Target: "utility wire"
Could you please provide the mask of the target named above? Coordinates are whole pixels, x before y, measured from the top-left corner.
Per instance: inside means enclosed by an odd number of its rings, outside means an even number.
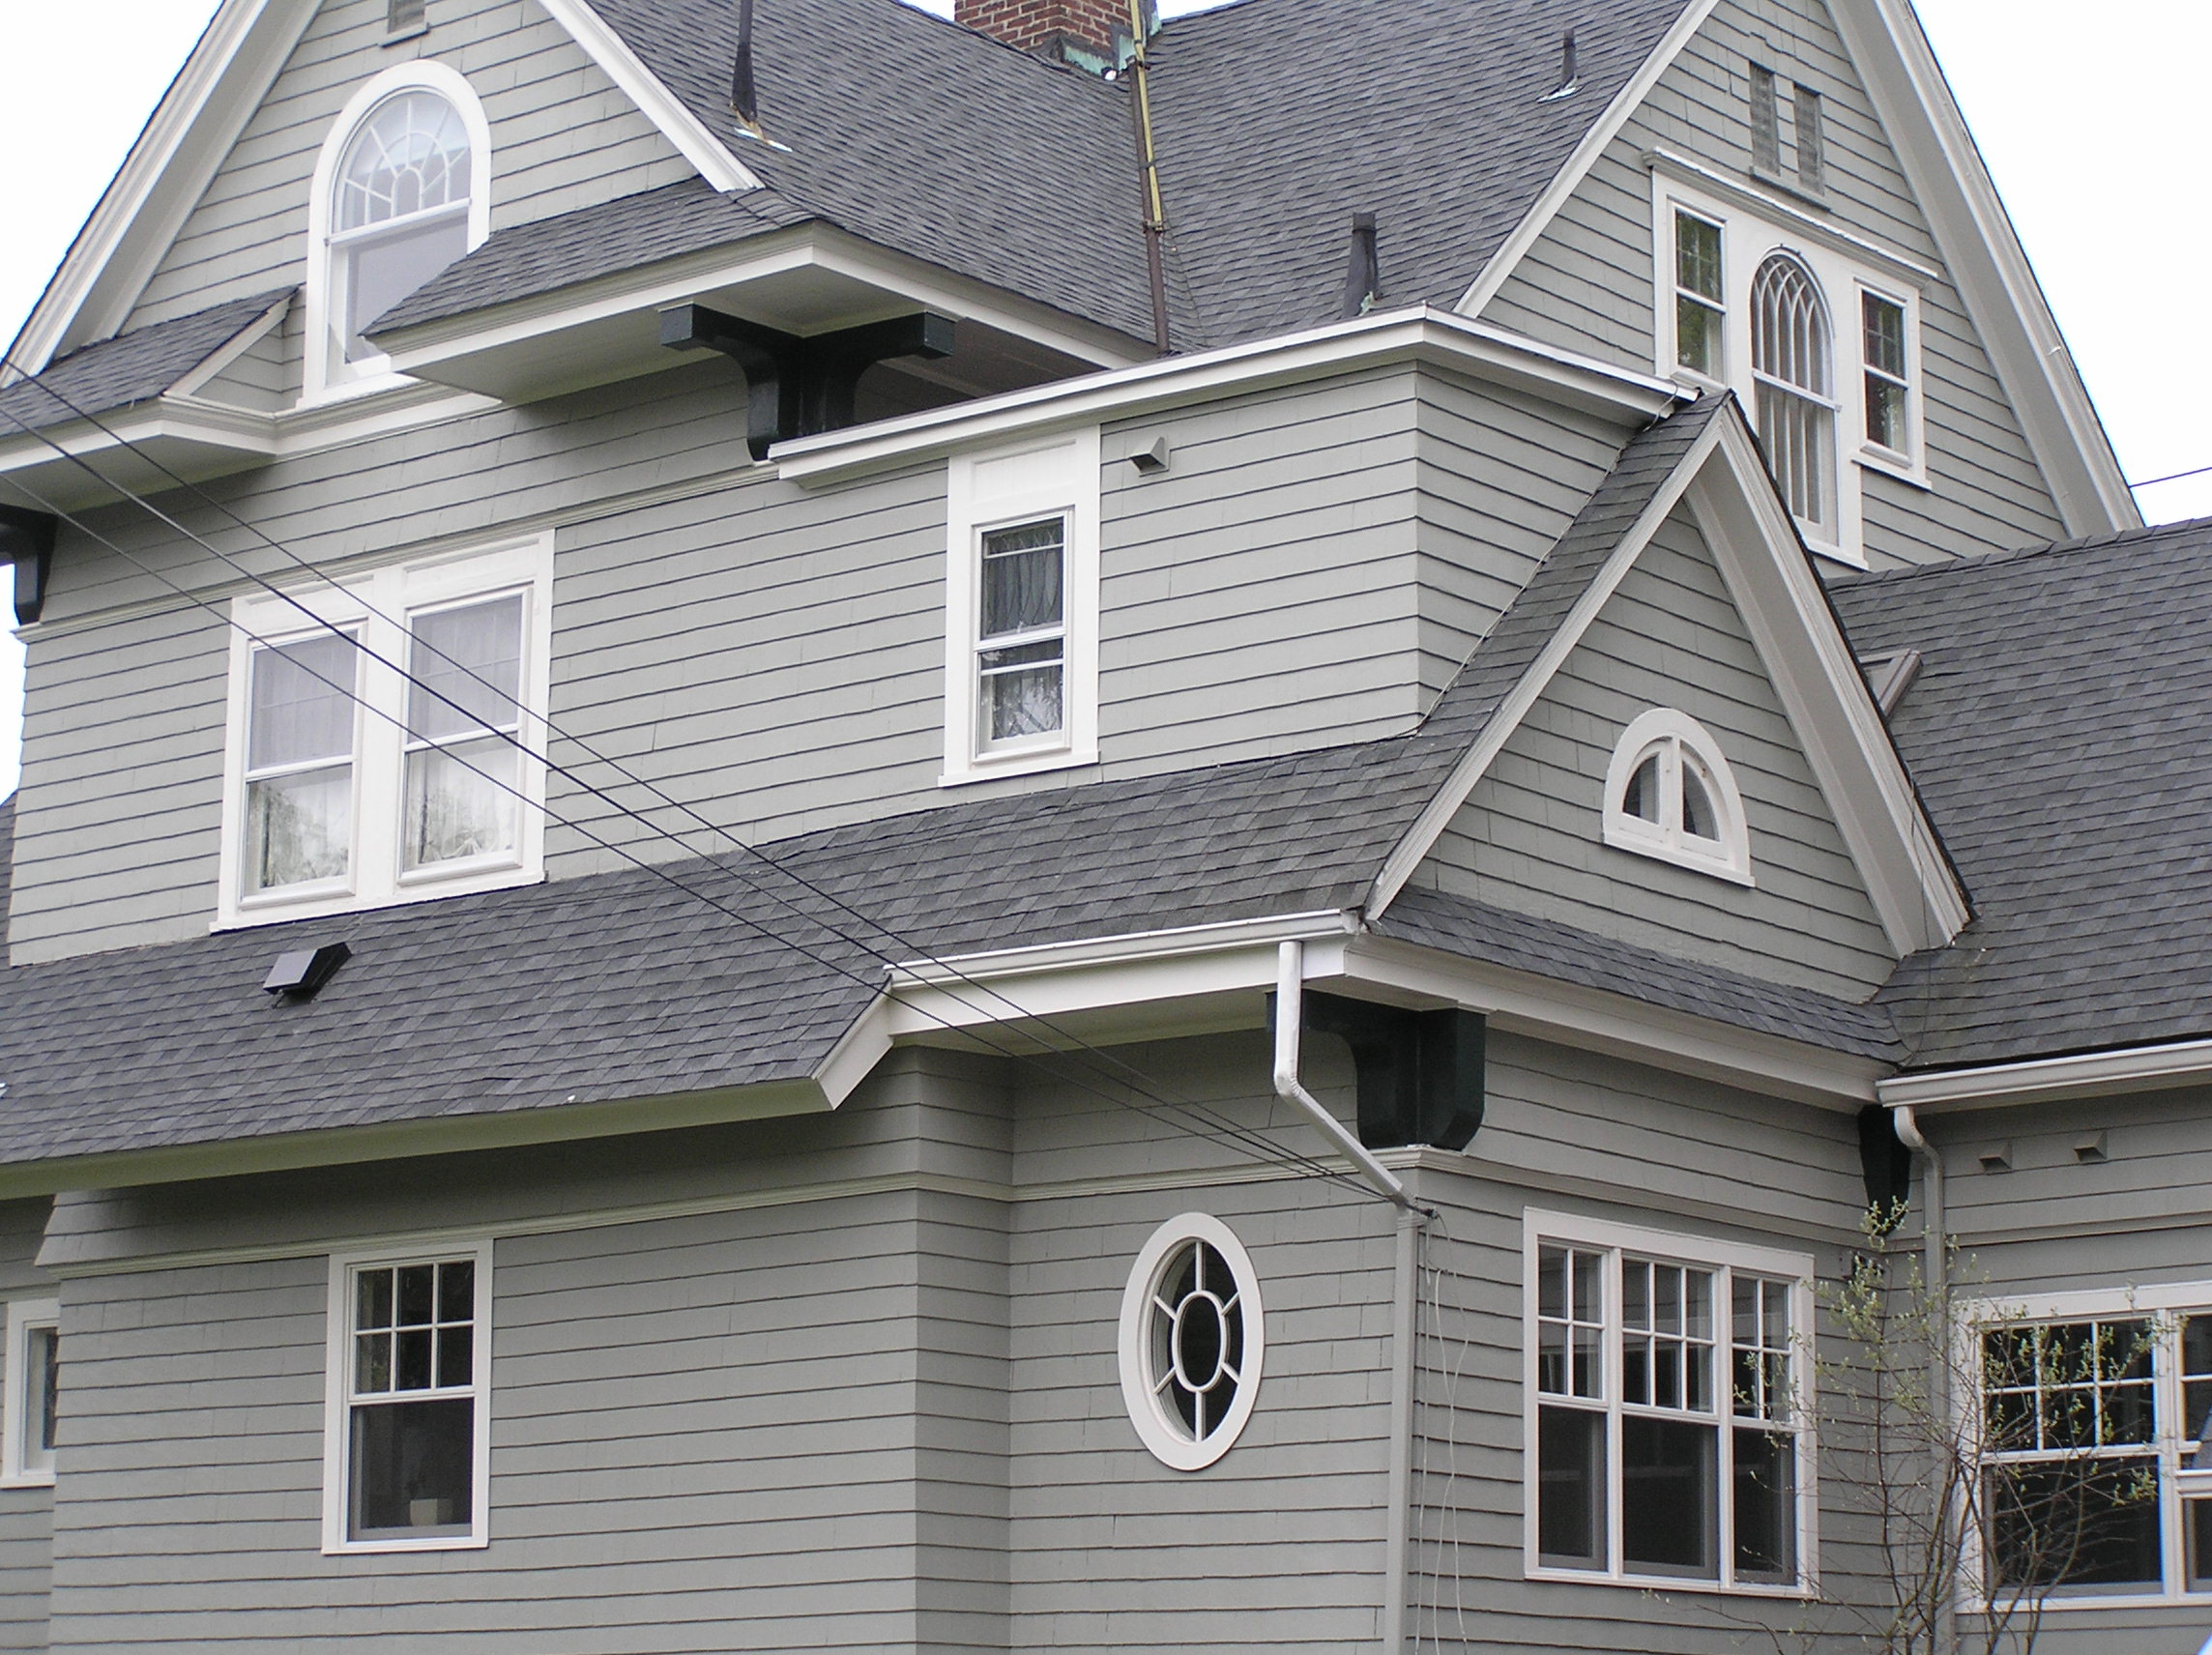
[[[1131,1091],[1163,1108],[1190,1116],[1259,1160],[1307,1176],[1323,1177],[1364,1192],[1366,1187],[1311,1157],[1264,1137],[1205,1106],[1170,1095],[1149,1074],[1072,1036],[1046,1018],[1029,1012],[999,990],[981,984],[950,965],[918,950],[921,959],[998,1001],[1016,1016],[1052,1030],[1077,1050],[1130,1077],[1122,1082]],[[481,723],[476,714],[366,645],[353,633],[318,616],[291,595],[243,566],[139,495],[112,479],[9,411],[5,416],[16,426],[45,444],[103,486],[116,491],[231,568],[297,610],[316,625],[349,641],[357,651],[475,724]],[[592,843],[655,875],[683,893],[703,902],[765,938],[874,991],[878,984],[849,968],[826,959],[790,939],[731,909],[571,819],[563,816],[456,754],[448,754],[464,769]],[[671,806],[682,810],[704,828],[723,835],[739,848],[903,946],[906,940],[736,836],[626,771],[581,742],[575,743],[640,787],[647,787]],[[11,479],[25,495],[188,601],[207,611],[266,648],[270,643],[213,604],[163,575],[78,519],[61,510],[17,479]],[[501,738],[525,757],[566,779],[623,818],[670,842],[689,856],[699,854],[670,830],[644,818],[565,766],[555,764],[509,732],[489,730],[485,733]],[[335,587],[339,584],[181,478],[160,462],[83,412],[51,387],[40,386],[50,396],[103,432],[122,447],[191,491],[300,566]],[[1026,1062],[1056,1079],[1070,1080],[1092,1094],[1132,1108],[1125,1098],[1105,1090],[1082,1077],[1062,1074],[1030,1055],[1011,1050],[924,1007],[915,1007],[948,1031],[965,1036],[1002,1056]],[[848,945],[866,953],[895,971],[901,963],[752,882],[738,870],[714,858],[716,870],[736,878],[755,894],[767,898]],[[356,690],[329,679],[309,668],[299,668],[415,740],[422,739],[402,719],[364,700]],[[474,670],[431,646],[424,646],[466,676],[505,696]],[[981,1015],[983,1009],[962,999],[959,994],[942,990],[954,1003]],[[551,735],[563,735],[548,717],[532,715]],[[1208,1132],[1178,1122],[1180,1128],[1204,1139]],[[1052,1051],[1051,1043],[1032,1033],[1041,1051]]]
[[[2140,481],[2134,481],[2127,484],[2131,491],[2205,475],[2212,474],[2212,464]]]
[[[1078,1038],[1052,1020],[1030,1012],[1001,991],[964,972],[830,892],[552,721],[550,714],[530,713],[548,738],[566,741],[662,805],[676,811],[905,951],[907,958],[934,967],[1020,1018],[1027,1019],[1142,1088],[1161,1089],[1163,1084],[1141,1069]],[[345,592],[341,583],[116,431],[57,389],[42,384],[38,388],[73,415],[139,458],[307,574],[335,591]],[[153,504],[103,476],[79,456],[69,455],[52,439],[33,433],[105,485],[113,487],[172,530],[189,537],[232,569],[289,605],[313,624],[356,643],[351,634],[315,614],[289,593],[224,554]],[[493,732],[623,816],[664,837],[691,856],[699,854],[674,832],[651,823],[563,767],[556,767],[503,732]],[[813,926],[875,956],[893,973],[902,963],[779,895],[746,880],[747,886]],[[425,640],[409,639],[482,688],[506,699],[506,692],[470,666]],[[443,695],[379,656],[379,661],[466,717],[471,715]],[[371,616],[404,633],[401,622],[348,593]],[[0,364],[21,371],[21,365],[0,353]],[[952,997],[971,1012],[983,1009]],[[1237,1130],[1226,1118],[1218,1118],[1224,1130]]]

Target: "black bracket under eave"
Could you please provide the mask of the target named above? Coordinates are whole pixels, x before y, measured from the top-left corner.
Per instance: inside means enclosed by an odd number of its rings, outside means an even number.
[[[691,303],[671,307],[660,312],[660,342],[671,349],[711,349],[732,358],[745,371],[748,388],[748,445],[755,459],[765,459],[772,444],[793,437],[834,431],[854,424],[858,382],[864,370],[878,363],[902,358],[942,359],[953,351],[955,324],[951,318],[928,312],[810,336],[794,335]]]
[[[1861,1109],[1857,1122],[1864,1187],[1869,1209],[1885,1228],[1900,1206],[1909,1199],[1913,1152],[1898,1138],[1891,1111],[1877,1103]]]
[[[41,619],[49,581],[59,520],[52,514],[0,504],[0,560],[13,565],[13,599],[17,624],[28,625]]]
[[[1486,1022],[1482,1015],[1457,1008],[1417,1011],[1307,990],[1303,994],[1303,1031],[1340,1036],[1350,1046],[1354,1064],[1358,1136],[1363,1146],[1375,1149],[1419,1145],[1459,1150],[1470,1143],[1483,1122],[1485,1105]],[[1274,997],[1269,996],[1269,1017],[1274,1016]]]

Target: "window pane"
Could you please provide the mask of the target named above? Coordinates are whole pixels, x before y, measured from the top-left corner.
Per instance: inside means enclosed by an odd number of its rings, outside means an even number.
[[[464,123],[456,109],[443,98],[424,89],[400,93],[377,106],[353,139],[340,167],[336,226],[341,232],[466,200],[471,192],[472,154]]]
[[[1721,370],[1723,313],[1688,296],[1677,296],[1676,305],[1677,362],[1679,365],[1711,378],[1719,377]]]
[[[1682,831],[1689,836],[1710,841],[1718,841],[1717,813],[1713,806],[1707,787],[1695,765],[1685,757],[1681,766],[1682,808]]]
[[[394,1336],[395,1348],[394,1390],[423,1390],[431,1388],[433,1381],[433,1331],[426,1328],[401,1330]]]
[[[398,1537],[442,1532],[465,1532],[472,1520],[474,1401],[467,1398],[356,1407],[352,1415],[350,1536],[356,1539]]]
[[[1622,1419],[1622,1525],[1624,1565],[1632,1571],[1713,1577],[1717,1573],[1716,1431],[1713,1427],[1673,1421],[1631,1417]]]
[[[518,593],[487,602],[416,616],[411,620],[410,671],[416,682],[410,691],[409,731],[416,740],[439,740],[489,730],[511,730],[518,727],[523,597]]]
[[[388,1331],[376,1331],[357,1335],[355,1387],[357,1393],[369,1394],[389,1391],[393,1387],[392,1334]]]
[[[1603,1567],[1606,1529],[1605,1415],[1579,1410],[1548,1408],[1538,1410],[1538,1550],[1542,1562],[1557,1566]]]
[[[1824,187],[1824,137],[1820,96],[1811,89],[1797,83],[1792,89],[1792,122],[1794,132],[1798,180],[1805,189],[1819,193]]]
[[[248,784],[245,872],[247,890],[256,891],[342,877],[349,871],[352,826],[352,771],[349,766],[254,781]]]
[[[1762,381],[1757,388],[1758,419],[1762,449],[1784,499],[1793,515],[1806,524],[1825,528],[1830,520],[1830,476],[1833,464],[1833,413],[1829,408]]]
[[[1994,1571],[2000,1586],[2092,1589],[2158,1589],[2162,1576],[2162,1528],[2156,1460],[2077,1459],[2055,1463],[2008,1464],[1985,1468],[1986,1496],[1991,1518]]]
[[[378,319],[468,251],[469,227],[466,213],[456,213],[355,243],[341,250],[346,264],[344,335],[346,360],[357,361],[376,353],[363,335]]]
[[[1750,68],[1750,117],[1754,168],[1771,173],[1779,172],[1781,164],[1776,79],[1771,70],[1753,64]]]
[[[2190,1500],[2187,1504],[2188,1541],[2188,1589],[2192,1591],[2212,1590],[2212,1500]]]
[[[470,1326],[445,1326],[437,1332],[437,1365],[436,1383],[442,1387],[465,1386],[472,1382],[474,1331]]]
[[[1867,366],[1899,381],[1906,380],[1905,313],[1902,305],[1873,294],[1864,294],[1862,298],[1865,344],[1865,360]]]
[[[247,766],[250,772],[350,758],[354,747],[355,716],[351,692],[356,681],[357,652],[351,635],[333,634],[252,652]]]
[[[1660,819],[1660,756],[1654,752],[1637,766],[1624,791],[1622,804],[1623,813],[1657,825]]]
[[[393,1324],[393,1271],[389,1268],[375,1268],[359,1271],[356,1278],[356,1328],[363,1329],[389,1327]]]
[[[397,1269],[397,1323],[402,1326],[416,1326],[427,1324],[433,1321],[435,1265],[410,1265]]]
[[[980,656],[981,730],[986,743],[1054,733],[1062,728],[1062,671],[1059,639],[1040,643],[983,652]]]
[[[59,1378],[58,1328],[47,1326],[28,1329],[28,1391],[26,1414],[26,1467],[38,1469],[51,1468],[58,1440]]]
[[[981,606],[981,637],[985,639],[1062,625],[1064,520],[1055,519],[985,533],[982,537]]]
[[[445,1322],[464,1322],[473,1320],[474,1263],[468,1260],[444,1263],[439,1266],[438,1292],[438,1321]]]
[[[1793,1438],[1788,1434],[1740,1429],[1734,1431],[1734,1567],[1738,1576],[1773,1581],[1795,1579],[1795,1455]]]
[[[506,740],[494,737],[447,746],[421,748],[407,754],[403,830],[403,867],[408,870],[472,857],[513,854],[519,842],[519,751]]]
[[[1676,283],[1681,289],[1717,305],[1722,301],[1722,248],[1720,227],[1678,211],[1675,217],[1675,236],[1677,258]]]

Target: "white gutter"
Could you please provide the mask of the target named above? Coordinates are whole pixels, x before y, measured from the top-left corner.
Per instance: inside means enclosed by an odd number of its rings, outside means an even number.
[[[1301,1109],[1354,1165],[1369,1183],[1406,1213],[1421,1213],[1396,1176],[1382,1165],[1363,1144],[1304,1089],[1299,1079],[1302,1004],[1303,943],[1289,939],[1279,944],[1273,1085],[1277,1094]]]
[[[2212,1083],[2212,1040],[2199,1039],[2097,1053],[1890,1077],[1877,1083],[1877,1098],[1885,1107],[1936,1108],[1944,1112],[1977,1108],[2011,1106]]]

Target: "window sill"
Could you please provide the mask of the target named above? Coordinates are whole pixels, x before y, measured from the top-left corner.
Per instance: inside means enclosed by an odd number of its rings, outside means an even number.
[[[488,1549],[488,1536],[474,1533],[465,1535],[449,1535],[409,1539],[344,1541],[323,1547],[324,1554],[329,1556],[388,1554],[406,1553],[442,1552]]]
[[[52,1470],[41,1472],[25,1472],[0,1477],[0,1490],[51,1489],[56,1485],[56,1476]]]
[[[390,47],[423,37],[430,31],[427,20],[385,33],[378,42],[381,46]]]
[[[974,760],[966,769],[948,769],[938,777],[940,788],[958,787],[1005,777],[1043,773],[1098,764],[1096,748],[1061,748],[983,757]]]
[[[1933,485],[1927,475],[1924,463],[1869,442],[1852,458],[1864,469],[1924,491],[1933,492]]]
[[[1756,888],[1756,881],[1749,872],[1719,858],[1703,857],[1674,846],[1625,833],[1610,822],[1603,832],[1604,843],[1610,848],[1681,868],[1748,888]]]
[[[1811,1601],[1819,1596],[1817,1584],[1806,1582],[1786,1585],[1740,1582],[1726,1584],[1711,1579],[1664,1575],[1612,1574],[1530,1564],[1524,1569],[1526,1580],[1632,1589],[1644,1592],[1693,1592],[1701,1595],[1788,1601]]]
[[[212,933],[258,928],[302,920],[378,911],[434,900],[523,886],[544,882],[543,868],[509,867],[490,873],[436,879],[421,876],[389,893],[368,897],[350,892],[226,910],[209,926]]]
[[[1801,182],[1768,168],[1753,166],[1748,175],[1760,185],[1782,193],[1825,215],[1832,212],[1832,203],[1826,191],[1807,189]]]

